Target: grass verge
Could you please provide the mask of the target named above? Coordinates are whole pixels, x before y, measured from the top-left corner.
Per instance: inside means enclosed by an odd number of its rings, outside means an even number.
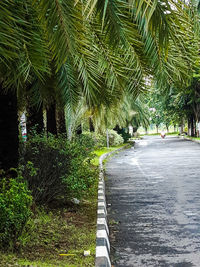
[[[95,265],[96,233],[97,196],[98,180],[97,178],[97,182],[93,187],[87,198],[78,205],[71,203],[53,203],[51,207],[45,208],[36,208],[33,216],[29,220],[23,233],[19,243],[19,247],[18,251],[14,253],[4,252],[0,251],[0,266],[4,267],[19,266],[50,267],[90,267]],[[104,147],[94,152],[95,156],[92,163],[98,167],[99,162],[99,158],[102,154],[110,152],[127,145],[126,143],[122,145],[108,148]],[[84,256],[84,250],[89,250],[91,254],[90,256]]]
[[[17,266],[52,267],[73,267],[84,266],[93,267],[95,260],[96,236],[96,218],[97,202],[94,197],[90,200],[84,200],[81,204],[77,205],[71,203],[67,203],[61,207],[57,207],[55,202],[51,209],[38,209],[28,223],[20,241],[21,245],[17,253],[12,253],[0,252],[0,266]],[[91,255],[86,257],[84,254],[84,250],[90,250]],[[97,185],[96,187],[96,193],[97,191]]]
[[[200,137],[196,137],[186,136],[185,137],[190,139],[193,140],[200,140]]]
[[[94,151],[94,156],[95,154],[94,160],[93,158],[92,163],[96,166],[100,165],[99,164],[99,157],[104,154],[118,149],[123,147],[127,145],[128,144],[123,144],[118,146],[112,147],[108,147],[110,148],[104,147],[103,147],[100,149]]]
[[[160,135],[160,132],[158,133],[144,134],[139,135],[141,136],[155,136]],[[171,135],[178,135],[178,132],[169,132],[167,133],[166,131],[166,136]]]

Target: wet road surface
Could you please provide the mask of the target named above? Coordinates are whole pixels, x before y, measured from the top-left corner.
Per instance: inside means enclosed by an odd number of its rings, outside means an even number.
[[[108,217],[110,229],[111,253],[112,264],[116,267],[165,266],[181,267],[200,266],[200,145],[193,142],[173,137],[169,137],[162,139],[158,137],[146,137],[136,143],[135,147],[121,152],[113,157],[106,165],[106,192],[108,211]]]

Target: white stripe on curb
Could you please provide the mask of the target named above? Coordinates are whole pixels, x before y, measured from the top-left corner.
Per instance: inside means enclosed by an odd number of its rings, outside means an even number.
[[[101,266],[110,267],[111,265],[110,259],[109,256],[107,249],[107,247],[103,246],[97,246],[96,249],[96,266]]]
[[[99,176],[98,195],[98,199],[97,220],[97,224],[96,245],[96,254],[95,267],[111,267],[111,263],[109,255],[110,250],[109,233],[109,229],[107,223],[107,211],[106,207],[105,188],[104,178],[103,167],[103,161],[104,159],[117,151],[124,149],[126,147],[123,147],[116,150],[102,155],[99,159],[99,165],[100,171]]]

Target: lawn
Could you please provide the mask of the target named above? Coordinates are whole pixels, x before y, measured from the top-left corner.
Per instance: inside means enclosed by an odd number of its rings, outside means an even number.
[[[196,137],[186,136],[188,138],[192,140],[200,140],[200,137]]]
[[[146,134],[142,134],[139,136],[155,136],[160,135],[160,130],[159,133],[154,133]],[[169,135],[178,135],[178,132],[171,132],[167,133],[166,131],[166,136]]]
[[[84,266],[93,267],[95,260],[96,234],[96,208],[97,200],[85,201],[79,205],[71,204],[70,207],[68,203],[65,207],[55,207],[50,210],[37,210],[36,214],[30,219],[21,239],[22,245],[23,245],[17,253],[0,253],[0,266],[23,266],[30,265],[36,267],[53,267],[57,266],[64,267],[71,267]],[[89,250],[91,254],[90,256],[84,256],[84,250]]]
[[[112,147],[108,147],[110,148],[104,147],[103,147],[100,149],[94,151],[94,156],[95,154],[94,160],[93,158],[92,163],[96,166],[98,166],[99,162],[99,157],[104,154],[107,153],[112,152],[110,151],[118,150],[116,149],[121,148],[127,145],[128,144],[123,144],[118,146]]]

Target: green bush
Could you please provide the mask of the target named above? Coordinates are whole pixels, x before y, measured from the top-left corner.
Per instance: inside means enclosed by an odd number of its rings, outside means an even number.
[[[92,132],[84,132],[81,136],[81,140],[85,140],[82,142],[86,145],[91,149],[91,148],[96,149],[107,146],[107,139],[106,132],[105,132],[102,134],[103,135]],[[112,146],[116,146],[120,145],[124,143],[124,141],[123,137],[113,130],[108,130],[109,136],[109,145]]]
[[[124,141],[123,137],[116,132],[117,131],[112,130],[108,130],[109,138],[109,145],[112,146],[116,146],[120,145],[124,143]]]
[[[15,248],[18,240],[28,219],[31,214],[30,206],[32,202],[32,198],[29,191],[28,191],[26,183],[23,181],[22,177],[18,177],[14,179],[12,178],[5,178],[1,179],[0,184],[0,246],[3,248]]]
[[[69,148],[70,160],[69,172],[61,178],[68,190],[67,192],[69,197],[76,197],[81,198],[86,195],[87,195],[90,189],[94,184],[98,182],[98,168],[94,167],[91,161],[94,157],[94,154],[91,152],[95,149],[92,145],[92,141],[88,142],[85,141],[89,138],[88,137],[86,138],[83,136],[79,138],[75,140],[76,141],[67,145],[67,148]]]
[[[94,132],[83,132],[80,137],[80,140],[82,140],[82,143],[88,147],[93,150],[96,149],[106,146],[106,137],[104,133],[104,135],[98,134]]]
[[[131,136],[128,131],[128,129],[124,128],[120,128],[122,129],[118,129],[117,132],[119,135],[123,137],[125,144],[129,139],[130,137],[131,139]],[[138,129],[135,129],[135,133],[136,131]]]
[[[22,163],[24,167],[23,172],[24,177],[27,179],[29,188],[31,191],[35,202],[42,204],[47,204],[56,199],[70,198],[75,196],[80,198],[84,196],[92,185],[97,179],[98,175],[90,163],[93,156],[91,152],[91,147],[86,141],[81,138],[72,143],[68,142],[64,137],[57,138],[53,136],[48,137],[35,135],[26,142],[26,150],[24,154]]]

